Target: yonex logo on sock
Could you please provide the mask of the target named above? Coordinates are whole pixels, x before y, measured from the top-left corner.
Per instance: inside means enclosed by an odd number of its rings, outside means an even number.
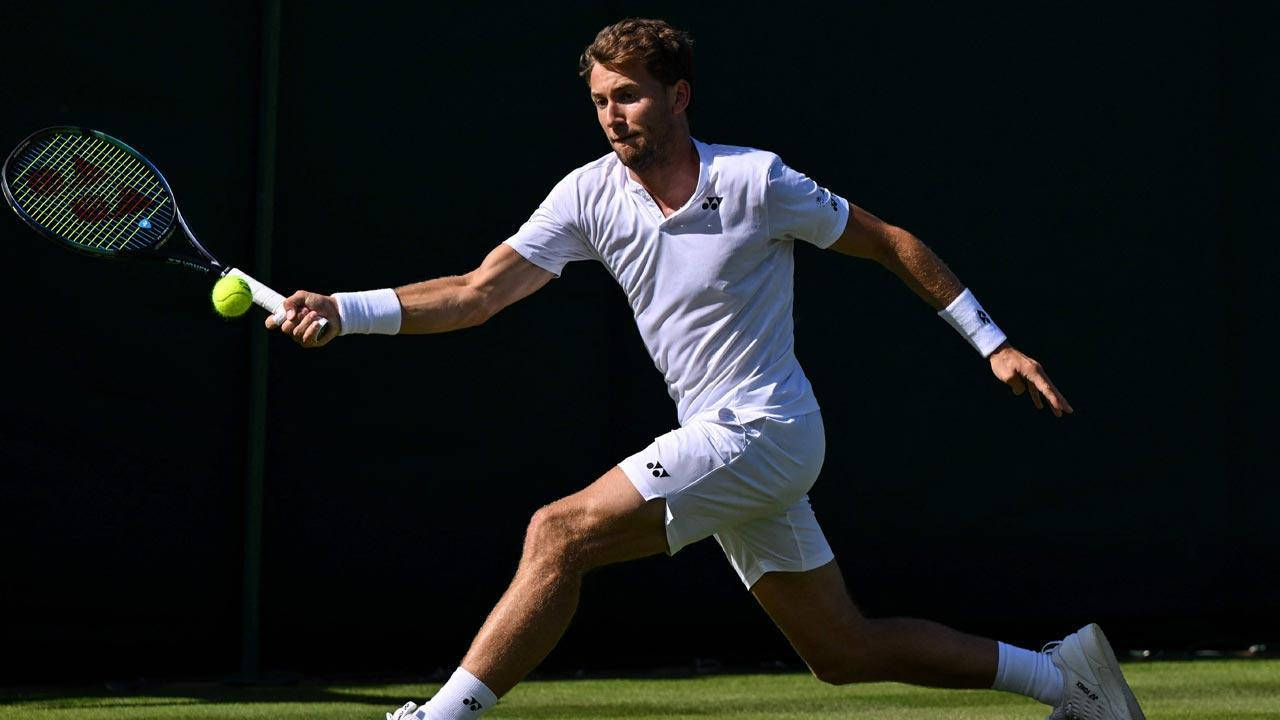
[[[720,203],[723,199],[723,196],[707,196],[702,206],[702,209],[706,209],[717,210]]]
[[[670,474],[663,467],[660,463],[656,462],[646,463],[646,468],[651,469],[653,477],[670,477]]]
[[[1093,693],[1088,687],[1084,685],[1081,681],[1077,680],[1076,683],[1077,687],[1085,693],[1089,700],[1093,701],[1097,701],[1099,699],[1097,694]]]
[[[979,309],[977,312],[977,317],[980,322],[984,325],[988,324],[992,321],[987,314],[983,310]]]
[[[468,697],[462,700],[462,704],[468,707],[468,709],[474,712],[482,708],[482,705],[473,697]]]

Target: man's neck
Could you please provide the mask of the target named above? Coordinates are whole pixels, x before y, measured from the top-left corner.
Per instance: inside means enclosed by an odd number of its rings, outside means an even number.
[[[685,204],[690,198],[696,189],[700,168],[700,161],[697,149],[691,138],[686,135],[682,142],[669,156],[670,162],[646,169],[642,174],[628,169],[631,178],[640,183],[658,205],[664,216],[668,217]]]

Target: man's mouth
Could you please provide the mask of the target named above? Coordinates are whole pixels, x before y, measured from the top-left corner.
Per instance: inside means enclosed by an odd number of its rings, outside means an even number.
[[[632,134],[620,137],[614,139],[613,142],[618,143],[624,142],[633,138],[638,137],[639,133]]]

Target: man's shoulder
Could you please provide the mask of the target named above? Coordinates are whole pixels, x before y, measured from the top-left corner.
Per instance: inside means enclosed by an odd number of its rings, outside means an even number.
[[[565,176],[564,181],[576,182],[581,180],[585,180],[596,183],[614,178],[618,175],[619,161],[614,153],[610,152],[571,171]]]
[[[731,172],[745,172],[753,175],[766,172],[773,164],[779,160],[778,155],[770,151],[752,147],[712,143],[700,143],[705,149],[709,157],[705,159],[713,168]]]
[[[576,208],[575,213],[583,208],[592,206],[614,191],[614,186],[620,183],[619,165],[614,155],[610,153],[585,164],[570,171],[557,182],[549,194],[547,202],[566,211]]]

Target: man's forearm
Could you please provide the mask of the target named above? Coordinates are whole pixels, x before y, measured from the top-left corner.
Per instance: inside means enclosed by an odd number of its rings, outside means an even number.
[[[439,333],[474,326],[482,323],[488,318],[482,294],[470,285],[466,276],[448,276],[425,281],[397,288],[395,292],[401,304],[402,312],[400,334]]]
[[[895,227],[887,230],[880,252],[875,256],[876,260],[895,274],[912,290],[936,310],[944,308],[964,290],[964,286],[953,272],[922,242],[907,231]]]

